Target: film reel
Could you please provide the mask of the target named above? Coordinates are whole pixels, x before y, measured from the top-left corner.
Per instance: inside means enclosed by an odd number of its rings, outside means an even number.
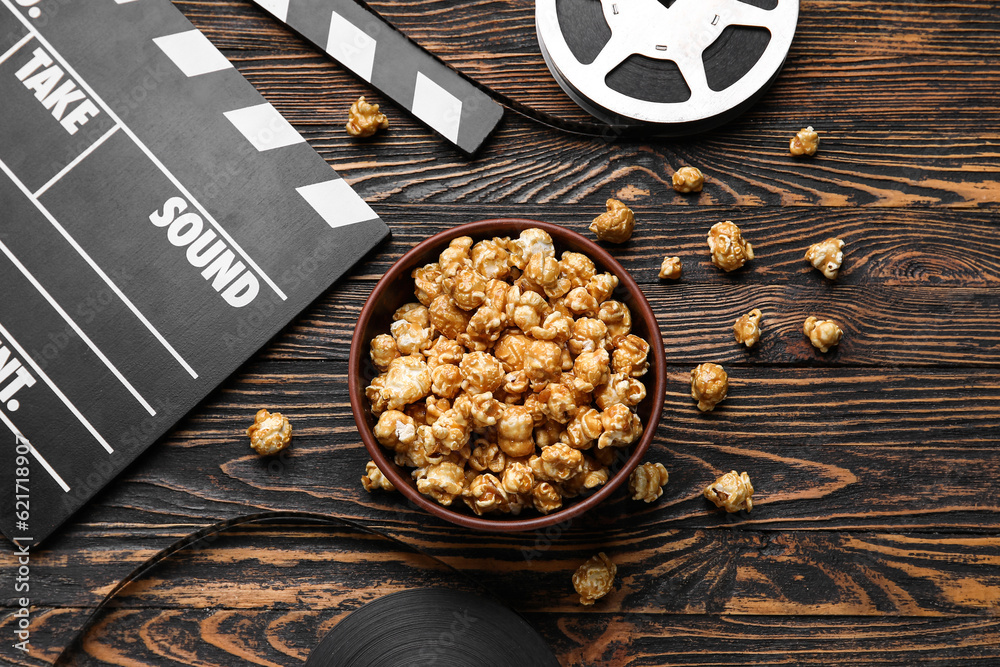
[[[613,127],[647,126],[657,133],[678,136],[707,130],[733,119],[752,105],[767,89],[779,73],[792,42],[798,17],[799,0],[536,0],[536,28],[539,45],[551,73],[568,95],[590,114]]]

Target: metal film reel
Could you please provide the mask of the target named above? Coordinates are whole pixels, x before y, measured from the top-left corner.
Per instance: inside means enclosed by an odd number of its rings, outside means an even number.
[[[763,94],[779,72],[793,40],[800,0],[536,0],[536,32],[543,56],[553,76],[568,95],[590,114],[614,127],[646,125],[659,134],[680,135],[707,130],[738,116]]]

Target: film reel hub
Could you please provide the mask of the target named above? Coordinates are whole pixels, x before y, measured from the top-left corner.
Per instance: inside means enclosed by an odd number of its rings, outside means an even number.
[[[536,29],[540,47],[552,74],[569,96],[597,118],[613,126],[652,125],[663,134],[685,134],[705,130],[736,117],[764,92],[779,72],[793,39],[800,0],[536,0]]]

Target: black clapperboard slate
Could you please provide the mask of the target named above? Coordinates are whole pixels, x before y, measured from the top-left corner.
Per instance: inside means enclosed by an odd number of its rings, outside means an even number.
[[[197,29],[167,0],[90,0],[70,3],[0,0],[0,412],[1,530],[8,537],[37,545],[389,233],[385,224]],[[16,465],[16,451],[28,451],[26,466]],[[29,482],[18,483],[27,466]]]

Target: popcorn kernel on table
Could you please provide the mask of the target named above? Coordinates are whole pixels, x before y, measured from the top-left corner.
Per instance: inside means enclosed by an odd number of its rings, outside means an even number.
[[[717,404],[726,398],[728,391],[728,375],[722,366],[712,363],[703,363],[693,369],[691,377],[691,397],[698,402],[697,406],[700,411],[712,411]]]
[[[680,278],[682,274],[682,265],[679,257],[676,256],[672,257],[664,257],[658,275],[659,278],[664,279],[676,280]]]
[[[828,352],[830,348],[838,345],[843,336],[843,331],[833,320],[821,320],[815,316],[811,316],[804,321],[803,332],[809,339],[812,345],[817,348],[822,352]]]
[[[811,156],[816,154],[819,146],[820,140],[818,133],[810,126],[799,130],[790,140],[789,151],[790,155],[795,156],[807,155]]]
[[[738,318],[734,324],[733,330],[735,339],[738,344],[744,344],[747,348],[751,348],[759,341],[761,333],[760,328],[760,324],[762,320],[762,313],[759,309],[756,308]]]
[[[348,134],[354,137],[365,138],[373,135],[380,130],[388,129],[390,123],[384,113],[379,112],[379,104],[369,104],[363,95],[351,105],[349,117],[346,127]]]
[[[260,455],[273,455],[287,448],[291,444],[292,427],[288,420],[280,413],[271,413],[265,409],[261,409],[256,413],[254,423],[245,431],[250,438],[251,447]]]
[[[662,496],[662,487],[668,482],[669,476],[665,467],[660,463],[645,462],[637,467],[630,476],[628,482],[628,488],[633,500],[642,500],[648,504]]]
[[[808,249],[805,255],[805,260],[831,280],[836,279],[843,260],[843,249],[845,242],[838,238],[832,237],[813,245]]]
[[[620,201],[612,198],[607,200],[606,205],[607,211],[594,219],[589,228],[596,235],[599,240],[614,243],[624,243],[631,237],[635,223],[634,215],[631,209]]]
[[[586,606],[593,605],[595,601],[607,595],[614,588],[614,582],[617,572],[617,567],[604,553],[600,552],[581,565],[572,576],[573,587],[580,596],[580,603]]]
[[[747,472],[739,474],[734,470],[719,477],[711,484],[705,487],[703,495],[717,506],[731,513],[744,509],[749,512],[753,506],[752,497],[754,490]]]
[[[707,239],[710,250],[712,262],[715,266],[728,272],[741,268],[746,262],[754,258],[753,246],[743,238],[741,231],[731,220],[714,224],[709,232]]]
[[[361,478],[362,484],[366,491],[371,493],[377,490],[382,490],[391,492],[396,490],[393,484],[384,475],[374,462],[370,460],[366,465],[366,474]]]
[[[701,192],[704,184],[704,175],[697,167],[686,166],[676,170],[672,176],[672,184],[675,191],[682,194],[695,193]]]

